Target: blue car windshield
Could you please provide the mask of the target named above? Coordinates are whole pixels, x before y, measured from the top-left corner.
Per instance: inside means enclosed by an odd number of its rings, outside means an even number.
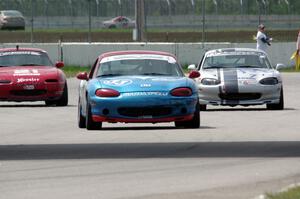
[[[110,61],[103,63],[100,64],[97,71],[97,77],[102,76],[107,76],[130,75],[154,75],[161,76],[159,75],[166,76],[182,76],[184,75],[180,67],[177,63],[169,63],[169,62],[165,60],[145,59],[128,59],[126,60],[122,60]]]
[[[42,52],[24,51],[9,51],[5,52],[0,52],[0,67],[17,66],[53,66],[53,65],[49,58],[46,54]]]
[[[258,54],[228,54],[226,55],[221,55],[207,56],[204,61],[202,68],[204,69],[223,68],[246,68],[244,67],[251,68],[272,68],[272,67],[266,56],[262,56]]]

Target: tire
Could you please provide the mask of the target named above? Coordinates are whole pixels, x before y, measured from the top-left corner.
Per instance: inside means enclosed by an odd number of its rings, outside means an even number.
[[[81,104],[79,99],[78,102],[78,127],[81,128],[86,128],[86,119],[82,114],[81,112],[82,110]]]
[[[283,89],[281,86],[280,99],[280,100],[278,104],[267,104],[266,106],[268,110],[283,110],[284,108],[284,98]]]
[[[196,111],[195,109],[194,115],[192,119],[187,121],[177,122],[175,120],[175,127],[179,128],[183,127],[184,128],[200,128],[200,106],[198,103],[196,106]]]
[[[55,105],[55,101],[53,100],[46,100],[45,102],[46,106],[51,106]]]
[[[107,28],[111,29],[115,29],[117,27],[115,25],[111,25]]]
[[[207,109],[207,105],[205,104],[200,104],[199,107],[200,107],[200,111],[206,111]]]
[[[45,102],[46,106],[54,106],[52,105],[61,106],[67,106],[68,104],[68,92],[67,81],[64,86],[64,88],[62,96],[57,100],[46,100]]]
[[[87,107],[86,112],[87,110],[85,121],[85,123],[87,130],[100,130],[102,127],[102,122],[94,122],[92,119],[91,107],[88,101],[87,103]]]
[[[178,128],[183,128],[184,126],[184,122],[180,121],[175,121],[175,127]]]
[[[68,104],[68,88],[67,83],[66,81],[64,88],[63,93],[60,99],[59,99],[54,103],[58,106],[67,106]]]

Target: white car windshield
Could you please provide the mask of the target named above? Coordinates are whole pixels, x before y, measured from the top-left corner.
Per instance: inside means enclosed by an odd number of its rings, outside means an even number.
[[[23,17],[21,13],[17,11],[12,11],[14,10],[10,11],[2,11],[3,13],[3,15],[11,17]]]
[[[217,54],[219,55],[215,55],[211,56],[209,55],[206,57],[202,66],[203,69],[218,68],[245,68],[243,67],[252,68],[272,68],[270,63],[267,57],[263,55],[257,54]]]
[[[108,61],[100,64],[98,68],[97,74],[98,78],[100,76],[106,76],[127,75],[152,75],[175,76],[182,76],[184,75],[179,65],[175,62],[176,63],[171,63],[165,60],[147,59],[125,59],[127,60],[122,60]]]
[[[53,65],[49,58],[46,54],[42,52],[26,51],[9,51],[5,52],[0,52],[0,67],[17,66],[53,66]]]

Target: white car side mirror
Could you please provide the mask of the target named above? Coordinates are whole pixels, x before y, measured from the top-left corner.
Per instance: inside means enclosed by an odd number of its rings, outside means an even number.
[[[192,71],[190,70],[196,70],[196,65],[194,64],[192,64],[188,66],[188,70]]]
[[[284,64],[280,63],[279,62],[276,66],[276,70],[280,70],[286,68],[287,68]]]

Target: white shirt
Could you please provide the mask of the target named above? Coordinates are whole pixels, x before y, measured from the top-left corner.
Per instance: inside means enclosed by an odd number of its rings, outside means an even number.
[[[261,50],[265,52],[266,52],[268,44],[263,42],[261,39],[264,38],[266,41],[267,39],[266,33],[265,35],[263,32],[259,31],[258,30],[256,38],[257,40],[257,49]]]

